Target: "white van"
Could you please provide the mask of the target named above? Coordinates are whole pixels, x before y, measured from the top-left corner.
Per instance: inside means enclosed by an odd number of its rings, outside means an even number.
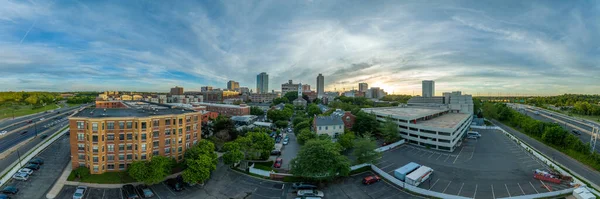
[[[469,131],[468,133],[467,131],[467,135],[468,137],[473,136],[478,138],[482,137],[480,136],[482,135],[477,132],[473,131]]]

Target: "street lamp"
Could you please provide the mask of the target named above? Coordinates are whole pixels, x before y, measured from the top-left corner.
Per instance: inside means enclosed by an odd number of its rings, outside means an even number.
[[[37,125],[37,121],[34,120],[35,135],[36,138],[38,134]]]

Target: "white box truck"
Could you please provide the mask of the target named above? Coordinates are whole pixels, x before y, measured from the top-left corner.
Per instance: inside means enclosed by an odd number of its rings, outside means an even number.
[[[596,197],[588,190],[584,187],[580,187],[580,188],[575,189],[572,194],[575,198],[580,199],[596,199]]]
[[[423,182],[428,179],[433,172],[434,170],[426,166],[421,166],[416,170],[407,175],[405,181],[407,183],[414,186],[418,186]]]
[[[414,171],[420,167],[421,165],[418,164],[413,162],[411,162],[395,170],[394,171],[394,176],[400,180],[402,181],[406,181],[405,180],[406,175]]]

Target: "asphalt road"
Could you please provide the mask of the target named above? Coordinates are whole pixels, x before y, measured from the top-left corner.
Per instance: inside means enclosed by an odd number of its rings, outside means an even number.
[[[68,107],[66,108],[62,108],[58,110],[54,110],[56,111],[60,111],[60,113],[55,112],[51,113],[45,113],[33,116],[34,117],[28,117],[28,119],[24,119],[16,122],[12,121],[9,126],[3,126],[1,130],[3,131],[5,130],[9,132],[10,135],[12,131],[13,131],[26,125],[33,125],[33,123],[28,124],[27,121],[31,120],[36,121],[39,125],[41,121],[39,120],[42,118],[49,118],[57,115],[61,115],[61,117],[62,117],[66,116],[65,112],[71,112],[78,108],[79,107]]]
[[[534,113],[534,111],[529,109],[520,109],[519,112],[525,114],[530,117],[537,120],[545,122],[555,122],[571,133],[576,129],[568,125],[566,125],[566,123],[591,131],[591,127],[570,120],[566,120],[562,117],[558,117],[554,114],[550,115],[552,113],[548,112],[544,112],[540,111],[539,115]],[[591,135],[585,132],[580,132],[581,135],[572,134],[578,137],[583,143],[589,143],[591,139]],[[596,152],[600,153],[600,146],[597,146],[595,150]],[[554,120],[547,117],[551,117],[556,119],[560,121],[559,123],[555,120]],[[583,128],[586,127],[588,128]]]
[[[287,170],[289,171],[291,168],[290,161],[296,157],[300,149],[300,147],[299,143],[298,143],[294,133],[286,133],[289,138],[289,143],[283,147],[282,154],[280,157],[283,159],[283,163],[281,167],[282,169]]]
[[[35,136],[36,136],[36,131],[39,136],[44,132],[52,127],[51,124],[60,121],[60,123],[66,123],[67,119],[66,119],[69,113],[59,116],[61,118],[60,120],[52,119],[46,119],[42,121],[37,122],[31,125],[25,129],[20,130],[17,132],[10,133],[1,138],[0,139],[0,152],[3,152],[8,149],[18,144],[23,141]],[[22,133],[26,131],[28,133]]]
[[[590,182],[594,184],[597,189],[599,188],[598,185],[600,185],[600,172],[597,171],[558,151],[516,130],[501,123],[496,121],[491,121],[496,125],[502,128],[513,135],[517,137],[548,157],[561,164],[571,170],[582,176]]]
[[[69,107],[65,104],[60,104],[61,108],[52,110],[55,112],[51,113],[50,112],[46,113],[44,112],[32,114],[24,116],[17,117],[13,120],[12,118],[8,118],[2,121],[0,121],[0,131],[1,131],[5,130],[10,132],[10,131],[22,126],[28,121],[30,120],[48,117],[56,115],[56,111],[60,111],[61,113],[67,111],[75,109],[79,107]]]

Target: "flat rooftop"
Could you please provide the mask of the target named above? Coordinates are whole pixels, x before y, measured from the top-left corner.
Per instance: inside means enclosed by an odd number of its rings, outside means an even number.
[[[373,113],[377,115],[388,116],[405,120],[412,120],[444,112],[449,110],[445,108],[413,107],[386,107],[384,108],[367,108],[361,109],[368,113]]]
[[[86,108],[78,112],[72,117],[95,118],[122,117],[146,117],[164,115],[169,115],[189,113],[195,112],[194,110],[186,109],[167,105],[147,102],[123,102],[130,108]]]
[[[471,114],[453,113],[448,113],[437,117],[427,120],[417,122],[417,125],[419,125],[438,128],[453,128],[460,124],[459,122],[469,117],[470,115]]]

